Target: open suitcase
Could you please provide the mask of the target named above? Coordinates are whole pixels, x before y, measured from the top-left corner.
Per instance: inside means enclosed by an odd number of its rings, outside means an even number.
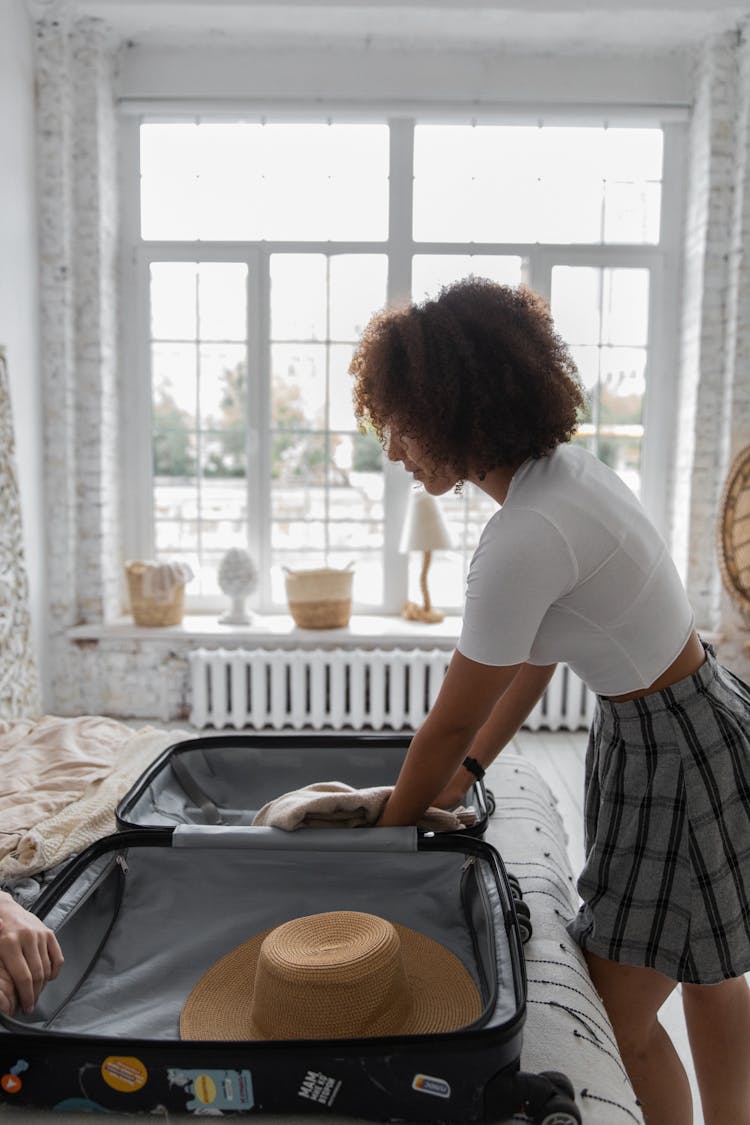
[[[126,1112],[269,1113],[324,1113],[388,1121],[500,1121],[522,1111],[537,1125],[576,1125],[581,1119],[564,1075],[522,1073],[519,1063],[526,995],[524,960],[512,888],[496,850],[472,833],[421,834],[414,829],[284,831],[248,826],[247,809],[265,801],[262,785],[270,785],[270,795],[319,779],[335,736],[231,737],[184,742],[164,754],[129,793],[118,811],[122,831],[95,844],[71,862],[38,898],[34,910],[56,931],[66,958],[59,978],[47,985],[32,1016],[2,1019],[0,1035],[0,1098],[19,1105]],[[354,911],[385,918],[441,944],[465,965],[481,998],[481,1015],[455,1032],[372,1037],[242,1040],[180,1039],[180,1013],[197,980],[228,951],[287,920],[328,911]],[[381,754],[377,783],[383,783],[383,760],[392,759],[396,774],[407,742],[363,736],[359,766],[336,777],[357,785],[371,784],[363,764],[371,752]],[[264,766],[249,794],[231,771],[251,750]],[[287,759],[286,768],[264,761],[268,752]]]

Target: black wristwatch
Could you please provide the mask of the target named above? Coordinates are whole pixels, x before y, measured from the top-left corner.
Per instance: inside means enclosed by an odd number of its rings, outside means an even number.
[[[479,782],[485,777],[485,769],[473,756],[466,756],[462,764]]]

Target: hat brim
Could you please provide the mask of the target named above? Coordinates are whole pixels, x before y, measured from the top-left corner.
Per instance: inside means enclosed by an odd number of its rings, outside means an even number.
[[[482,1013],[481,997],[473,978],[457,956],[440,943],[410,928],[393,923],[399,936],[403,963],[411,992],[411,1001],[407,1014],[395,1029],[388,1015],[354,1037],[432,1034],[451,1032],[475,1022]],[[254,980],[261,946],[270,929],[243,943],[217,961],[199,980],[187,998],[180,1017],[180,1035],[183,1040],[264,1040],[272,1037],[254,1023],[251,1015]],[[351,1038],[350,1033],[328,1028],[316,1038]],[[294,1013],[289,1013],[278,1021],[285,1026],[294,1027]],[[290,1034],[272,1038],[294,1039],[302,1037]]]

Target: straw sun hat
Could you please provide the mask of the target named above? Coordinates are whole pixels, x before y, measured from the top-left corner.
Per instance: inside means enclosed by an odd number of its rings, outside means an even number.
[[[468,971],[456,956],[439,943],[411,929],[365,912],[335,911],[294,919],[256,936],[229,952],[203,975],[191,992],[181,1013],[180,1030],[182,1039],[222,1040],[351,1038],[449,1032],[477,1020],[483,1011],[479,993]]]

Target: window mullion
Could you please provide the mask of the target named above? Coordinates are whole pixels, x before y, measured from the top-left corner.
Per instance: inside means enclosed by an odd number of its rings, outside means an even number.
[[[673,408],[677,398],[680,327],[680,296],[682,289],[680,242],[685,203],[686,127],[684,123],[663,123],[664,146],[659,253],[650,270],[649,331],[647,358],[646,397],[644,404],[645,425],[642,452],[643,503],[652,520],[668,540],[675,539],[670,529],[669,488],[664,486],[671,478],[671,458],[676,447],[679,412]],[[684,559],[677,559],[678,565],[684,566]]]
[[[388,268],[387,300],[391,305],[410,297],[413,245],[412,233],[414,146],[414,121],[410,118],[395,118],[390,120]],[[399,554],[401,530],[405,516],[409,490],[408,476],[398,467],[386,461],[384,468],[384,507],[385,515],[384,538],[384,612],[398,612],[406,599],[408,587],[408,556]]]
[[[271,482],[270,387],[271,382],[270,331],[270,257],[266,252],[248,254],[247,325],[247,430],[246,438],[248,527],[247,532],[248,549],[259,569],[259,604],[261,609],[267,609],[271,601],[270,572],[271,546]]]

